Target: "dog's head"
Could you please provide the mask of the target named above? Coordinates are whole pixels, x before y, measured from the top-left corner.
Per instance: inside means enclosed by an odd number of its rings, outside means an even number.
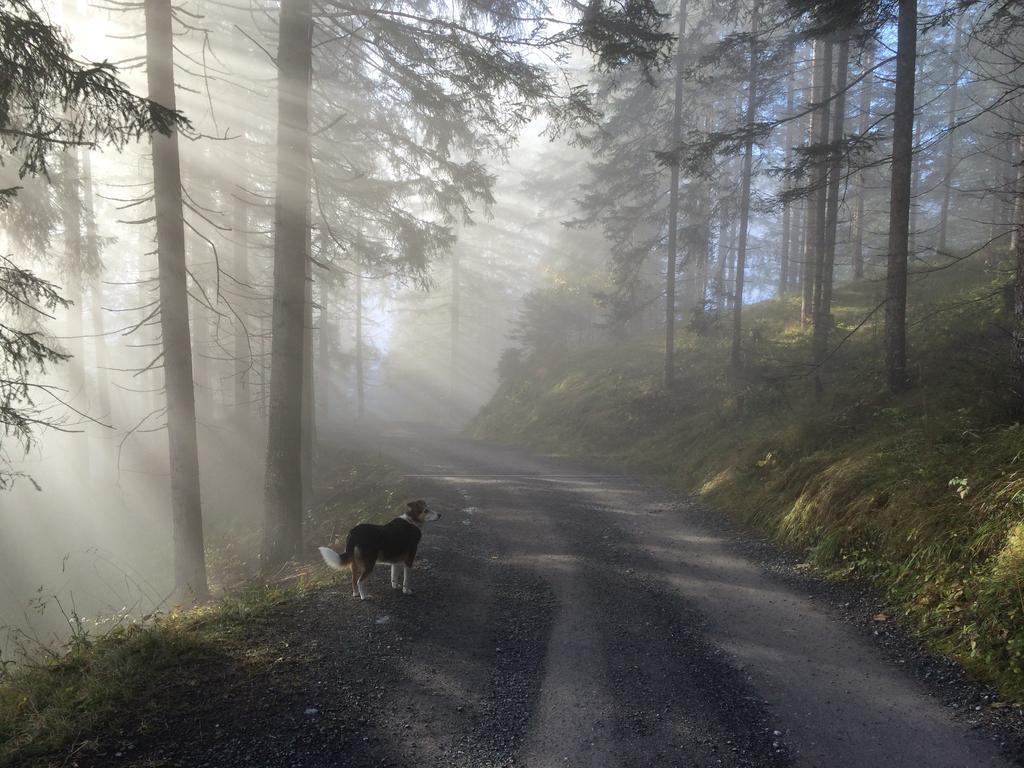
[[[441,515],[430,510],[427,506],[426,502],[422,500],[410,501],[407,505],[409,510],[407,514],[415,520],[419,524],[429,521],[434,521],[440,519]]]

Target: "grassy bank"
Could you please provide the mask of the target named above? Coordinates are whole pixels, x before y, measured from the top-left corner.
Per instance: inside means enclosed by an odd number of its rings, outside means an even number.
[[[0,768],[68,764],[68,756],[92,749],[97,739],[116,744],[123,733],[146,733],[147,723],[159,720],[161,707],[174,700],[174,691],[206,683],[229,667],[253,670],[274,663],[281,650],[265,639],[273,636],[272,614],[284,604],[330,583],[333,577],[321,567],[312,545],[307,557],[242,581],[244,557],[238,553],[248,548],[247,534],[240,532],[234,546],[212,548],[208,553],[212,583],[221,586],[221,597],[199,607],[169,609],[142,620],[98,623],[95,630],[71,617],[72,633],[66,645],[57,648],[35,645],[16,663],[0,658]],[[332,543],[358,521],[382,521],[392,516],[404,500],[400,470],[377,457],[325,448],[320,501],[306,521],[306,537],[310,543]]]
[[[885,592],[905,619],[932,647],[956,658],[1012,698],[1024,699],[1024,438],[1008,375],[1009,346],[1001,289],[1006,274],[978,258],[915,280],[911,286],[910,345],[914,385],[900,396],[889,395],[883,382],[882,338],[881,283],[867,282],[838,290],[831,357],[819,371],[810,366],[810,337],[798,324],[798,298],[765,302],[746,309],[745,371],[729,375],[727,328],[682,332],[678,342],[678,384],[670,394],[661,386],[661,333],[582,351],[557,350],[528,359],[479,416],[472,429],[478,436],[522,443],[549,452],[610,458],[630,469],[654,473],[674,486],[696,492],[718,508],[770,534],[834,576],[869,579]]]

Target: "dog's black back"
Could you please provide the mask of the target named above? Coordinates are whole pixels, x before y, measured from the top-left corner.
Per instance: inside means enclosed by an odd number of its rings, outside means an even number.
[[[399,517],[384,525],[364,524],[357,525],[349,532],[346,542],[346,554],[351,555],[358,546],[361,559],[371,565],[378,561],[389,563],[404,562],[410,566],[413,562],[422,533],[419,527],[412,523]]]

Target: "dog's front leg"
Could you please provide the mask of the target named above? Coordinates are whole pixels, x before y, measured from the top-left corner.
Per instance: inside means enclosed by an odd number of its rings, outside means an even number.
[[[400,563],[391,563],[391,584],[392,588],[396,590],[401,587],[399,580],[399,571]]]
[[[404,594],[409,595],[413,594],[413,591],[410,586],[410,576],[412,568],[406,564],[402,564],[403,570],[403,583],[402,590]]]

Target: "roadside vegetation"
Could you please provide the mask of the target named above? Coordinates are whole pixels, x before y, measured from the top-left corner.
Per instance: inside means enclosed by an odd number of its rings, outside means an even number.
[[[663,336],[657,331],[620,343],[577,349],[554,345],[525,357],[507,354],[502,388],[471,427],[476,436],[519,443],[550,452],[608,459],[632,470],[652,473],[672,486],[692,491],[720,510],[771,535],[832,577],[868,580],[888,595],[897,614],[933,648],[955,658],[1016,701],[1024,698],[1024,437],[1008,363],[1007,266],[989,253],[912,277],[909,316],[912,387],[895,394],[885,385],[880,305],[884,285],[867,279],[836,290],[835,327],[827,360],[812,366],[812,331],[800,328],[797,296],[750,305],[742,373],[730,372],[728,332],[711,317],[681,333],[676,346],[677,384],[668,392],[663,385]]]
[[[271,570],[245,576],[244,537],[233,548],[215,547],[207,552],[215,598],[197,606],[177,606],[142,617],[101,617],[89,620],[67,611],[69,634],[66,644],[57,648],[21,633],[10,633],[1,647],[9,657],[0,657],[0,768],[51,765],[50,757],[88,753],[98,736],[109,742],[119,733],[144,734],[159,721],[161,707],[175,700],[174,692],[206,684],[230,667],[262,668],[274,664],[281,651],[266,639],[274,637],[274,613],[279,607],[333,583],[337,578],[322,568],[313,548],[307,558],[293,559]],[[319,503],[306,521],[307,540],[343,546],[345,532],[360,521],[380,522],[392,516],[405,499],[397,467],[346,451],[333,451],[337,466],[347,466],[350,472],[323,485]],[[60,596],[50,596],[51,610],[65,610]]]

